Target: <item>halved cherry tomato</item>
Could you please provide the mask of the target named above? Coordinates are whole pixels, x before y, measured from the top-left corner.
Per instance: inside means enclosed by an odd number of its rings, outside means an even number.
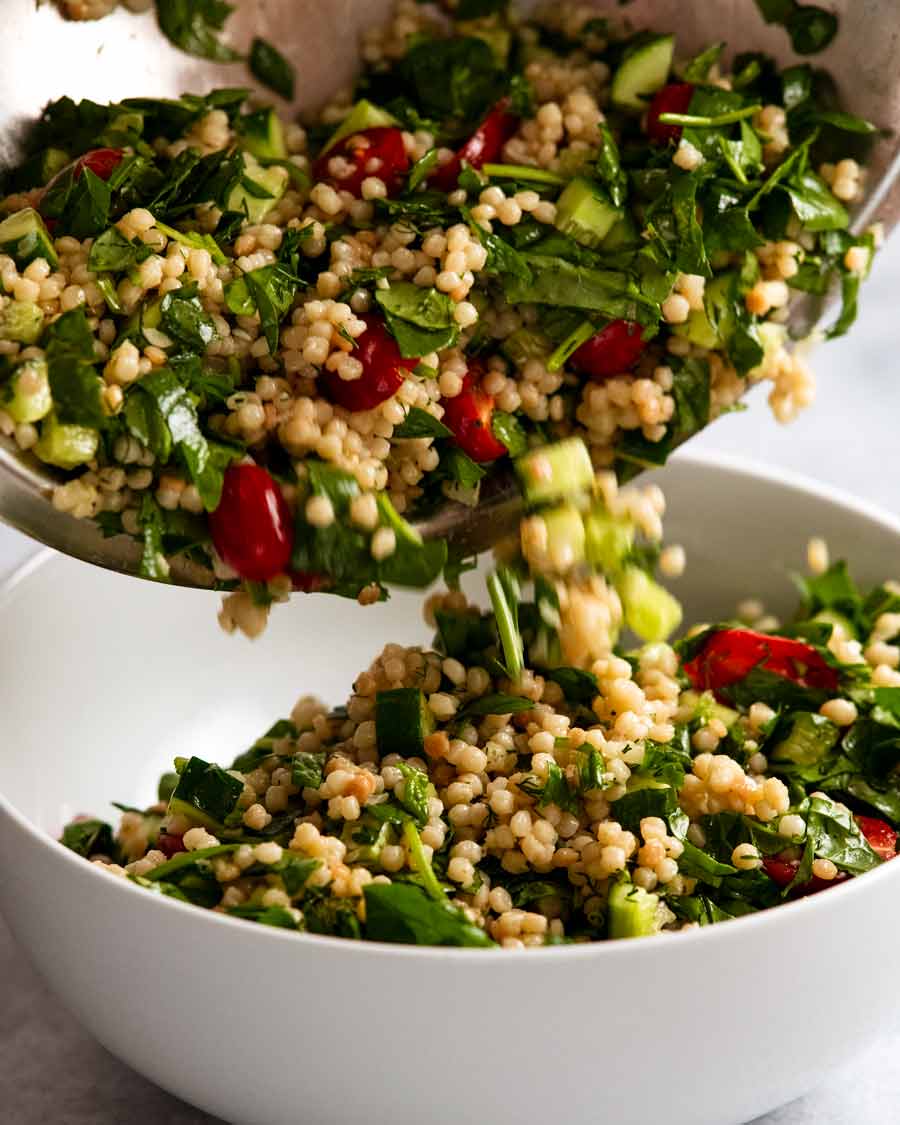
[[[264,582],[287,571],[293,544],[293,526],[290,512],[277,484],[265,469],[249,463],[229,466],[225,472],[221,499],[218,507],[208,517],[213,544],[220,555],[243,579]]]
[[[861,831],[874,851],[883,860],[890,860],[896,857],[898,833],[886,822],[882,819],[860,815],[855,815],[855,819]]]
[[[486,163],[497,162],[502,155],[503,145],[514,135],[519,123],[519,118],[510,112],[510,101],[505,97],[493,107],[484,120],[469,138],[457,151],[451,160],[437,168],[430,177],[430,183],[437,189],[449,192],[455,188],[464,162],[475,169],[479,169]]]
[[[763,862],[763,868],[770,877],[781,887],[788,887],[798,872],[800,860],[785,860],[774,857],[764,857]],[[809,881],[794,888],[791,893],[792,897],[802,897],[822,891],[849,878],[848,874],[840,871],[833,880],[825,880],[813,875]]]
[[[358,131],[340,141],[317,159],[314,165],[314,174],[318,180],[329,182],[336,188],[345,190],[358,197],[364,180],[368,177],[376,177],[384,182],[389,196],[400,190],[409,165],[409,158],[406,151],[401,130],[393,126],[381,126]],[[336,157],[343,161],[345,171],[336,174],[331,163]]]
[[[635,322],[619,319],[611,322],[585,342],[572,354],[570,362],[575,369],[598,380],[628,372],[636,366],[644,350],[641,326]]]
[[[451,398],[441,399],[444,410],[442,421],[453,432],[455,444],[476,462],[490,462],[506,455],[508,451],[506,446],[494,436],[491,426],[494,408],[494,397],[481,389],[479,382],[482,372],[474,367],[466,374],[460,394]]]
[[[157,844],[157,848],[169,859],[180,852],[183,852],[187,850],[183,842],[183,835],[161,832],[158,837]]]
[[[679,142],[682,134],[682,126],[661,123],[658,118],[665,113],[687,113],[695,88],[691,83],[670,83],[659,90],[652,100],[648,109],[646,123],[646,130],[649,137],[654,143],[664,146],[671,141]]]
[[[828,665],[820,653],[810,645],[798,640],[769,635],[746,629],[724,629],[712,634],[694,658],[683,666],[685,671],[697,691],[712,690],[718,699],[723,688],[744,679],[754,668],[759,667],[788,679],[800,686],[832,692],[837,689],[839,681],[837,670]]]
[[[367,314],[360,317],[367,325],[366,331],[356,339],[354,357],[362,363],[363,373],[357,380],[344,380],[335,372],[324,371],[318,379],[329,400],[352,412],[370,410],[394,395],[403,383],[407,373],[417,366],[419,359],[414,357],[403,357],[394,338],[387,331],[382,320],[378,316]]]

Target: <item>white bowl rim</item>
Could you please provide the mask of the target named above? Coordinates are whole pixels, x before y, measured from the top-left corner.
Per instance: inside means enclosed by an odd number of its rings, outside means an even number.
[[[672,943],[701,942],[710,947],[731,939],[728,935],[737,929],[784,925],[801,911],[823,913],[841,901],[864,892],[877,879],[900,878],[900,858],[893,869],[888,861],[860,877],[851,878],[825,892],[793,900],[715,925],[698,926],[684,933],[663,933],[634,940],[602,941],[528,949],[528,961],[600,958],[605,959],[654,954],[659,948],[672,948]],[[842,489],[795,472],[772,467],[749,458],[705,450],[681,451],[675,455],[678,461],[763,479],[794,492],[804,492],[838,507],[851,508],[900,537],[900,518]],[[159,909],[182,911],[198,925],[237,927],[246,936],[248,922],[163,895],[150,895],[138,885],[95,868],[25,818],[0,792],[0,813],[8,817],[40,847],[53,850],[61,863],[110,881],[111,894],[137,895],[141,901],[155,903]],[[291,942],[305,945],[326,943],[331,953],[353,957],[362,954],[383,957],[458,959],[485,959],[491,966],[519,964],[519,957],[484,958],[488,950],[482,947],[422,946],[358,940],[296,931],[256,924],[259,942]],[[32,573],[58,553],[44,548],[25,561],[0,586],[0,613],[13,590]]]

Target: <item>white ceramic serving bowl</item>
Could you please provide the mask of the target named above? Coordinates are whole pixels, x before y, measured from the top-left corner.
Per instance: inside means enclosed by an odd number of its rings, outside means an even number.
[[[337,701],[384,640],[425,641],[417,597],[403,594],[372,610],[327,597],[300,597],[274,613],[269,633],[255,645],[218,633],[214,596],[139,583],[56,557],[26,567],[0,597],[0,856],[0,906],[19,941],[62,999],[107,1048],[161,1086],[230,1122],[329,1125],[366,1121],[438,1125],[545,1121],[720,1125],[745,1121],[805,1091],[891,1022],[900,990],[900,962],[892,939],[900,924],[900,862],[812,898],[738,921],[677,936],[513,954],[384,946],[292,934],[218,916],[146,892],[91,867],[52,839],[67,818],[85,810],[112,816],[111,799],[142,804],[152,799],[156,778],[176,753],[228,761],[304,691]],[[802,564],[807,536],[821,533],[865,582],[900,573],[900,523],[821,487],[698,456],[681,456],[665,473],[669,539],[686,545],[690,568],[677,586],[691,621],[728,613],[739,596],[761,595],[776,611],[791,604],[787,570]]]

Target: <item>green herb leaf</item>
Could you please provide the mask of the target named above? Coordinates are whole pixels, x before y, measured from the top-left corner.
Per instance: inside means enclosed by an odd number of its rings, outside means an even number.
[[[243,782],[217,765],[211,764],[193,755],[181,770],[179,780],[170,801],[174,808],[208,827],[222,825],[236,806],[244,787]]]
[[[85,818],[73,821],[64,827],[60,843],[78,855],[87,858],[96,854],[102,854],[114,859],[118,852],[110,825],[96,818]]]
[[[517,457],[526,452],[528,448],[528,441],[523,427],[517,416],[500,410],[494,410],[491,419],[491,428],[493,436],[505,446],[510,457]]]
[[[215,337],[215,330],[212,319],[203,308],[194,286],[184,286],[179,289],[170,291],[163,296],[160,303],[160,327],[164,332],[189,350],[200,354],[204,353],[208,345]]]
[[[48,328],[45,351],[48,368],[48,378],[57,419],[62,423],[101,428],[107,424],[102,402],[102,385],[94,366],[93,336],[89,327],[83,305],[60,315]]]
[[[468,921],[462,912],[448,903],[434,901],[418,886],[408,883],[377,884],[371,882],[364,887],[366,910],[366,936],[368,940],[418,945],[489,947],[495,945],[485,932]]]
[[[402,357],[418,357],[452,346],[458,337],[458,329],[453,314],[453,303],[447,295],[434,288],[424,288],[409,282],[394,282],[389,289],[376,289],[375,298],[385,315],[388,329],[395,338]]]
[[[156,0],[157,19],[160,29],[169,40],[189,54],[220,62],[240,61],[240,54],[220,41],[217,37],[234,7],[223,0]]]
[[[170,578],[170,569],[166,558],[163,540],[165,528],[161,509],[151,493],[143,493],[138,516],[138,521],[143,537],[143,552],[139,568],[139,576],[154,581],[168,582]]]
[[[591,673],[574,667],[559,667],[549,669],[544,672],[545,678],[557,683],[562,689],[566,700],[570,702],[581,703],[589,706],[599,693],[599,689],[596,677]]]
[[[470,702],[456,715],[456,721],[486,715],[500,715],[513,714],[532,709],[535,705],[532,701],[519,696],[515,696],[498,693],[493,693],[476,698]]]
[[[834,196],[826,183],[814,172],[808,170],[797,174],[786,180],[783,186],[790,196],[794,211],[798,219],[807,230],[814,232],[845,229],[849,223],[849,215],[842,203]]]
[[[402,423],[393,429],[393,438],[420,438],[427,437],[440,438],[452,436],[452,431],[431,414],[419,407],[411,407]]]
[[[396,72],[420,112],[425,116],[439,119],[456,118],[464,122],[479,120],[499,97],[505,84],[505,78],[490,47],[482,38],[455,37],[447,39],[427,39],[414,44],[402,60]]]
[[[93,242],[88,259],[88,268],[93,271],[102,272],[118,272],[130,269],[153,254],[153,249],[139,240],[130,241],[115,227],[110,227]]]
[[[262,38],[256,37],[252,41],[249,59],[250,70],[260,81],[289,102],[294,96],[295,74],[293,65],[271,44]]]

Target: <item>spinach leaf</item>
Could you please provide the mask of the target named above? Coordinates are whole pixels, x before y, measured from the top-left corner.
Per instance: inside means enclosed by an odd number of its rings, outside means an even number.
[[[491,419],[491,429],[493,436],[505,446],[510,457],[517,457],[526,452],[528,448],[528,441],[522,425],[517,416],[500,410],[494,410]]]
[[[619,147],[607,123],[603,121],[599,126],[601,137],[601,145],[595,161],[595,173],[597,178],[606,188],[611,202],[617,209],[625,205],[628,189],[628,177],[622,168]]]
[[[646,817],[659,817],[665,820],[678,806],[677,794],[670,785],[653,785],[634,789],[626,793],[611,805],[615,819],[624,827],[635,832],[639,830],[641,820]]]
[[[474,489],[486,474],[486,469],[474,461],[457,446],[451,445],[443,453],[439,472],[441,469],[448,479],[455,481],[463,489]]]
[[[193,755],[181,770],[178,782],[171,799],[180,810],[186,810],[187,815],[195,817],[199,823],[210,825],[221,825],[234,809],[244,787],[243,782],[217,765],[211,764]]]
[[[706,80],[712,67],[717,63],[725,47],[725,43],[720,42],[713,44],[689,60],[682,70],[682,78],[684,82],[697,84]]]
[[[505,84],[504,76],[489,45],[479,37],[455,37],[441,40],[428,39],[414,44],[401,61],[396,72],[417,108],[425,116],[439,119],[454,118],[469,122],[480,119],[500,95]]]
[[[215,331],[212,319],[202,307],[195,285],[188,285],[164,294],[159,305],[161,330],[192,352],[203,354],[208,345],[215,337]]]
[[[393,883],[387,884],[369,883],[364,888],[366,911],[366,936],[367,940],[418,945],[488,947],[495,945],[485,932],[468,921],[462,912],[448,903],[434,901],[420,887],[410,883]]]
[[[794,50],[799,54],[812,54],[824,50],[834,38],[838,29],[838,17],[815,5],[798,3],[797,0],[756,0],[757,7],[766,22],[781,24],[789,33]]]
[[[658,304],[644,295],[632,278],[622,271],[596,269],[572,264],[560,258],[527,253],[519,256],[531,272],[530,282],[508,274],[504,277],[505,297],[510,304],[533,303],[594,311],[610,319],[629,319],[644,324],[658,322]]]
[[[241,918],[260,924],[282,928],[296,930],[302,928],[302,924],[298,923],[285,907],[273,906],[266,907],[260,904],[253,904],[247,903],[226,907],[226,913],[230,916]]]
[[[532,701],[519,696],[515,696],[498,693],[492,693],[474,699],[467,703],[455,716],[456,722],[486,715],[502,715],[513,714],[532,709],[535,705]]]
[[[87,858],[95,854],[102,854],[114,860],[118,852],[110,825],[96,818],[85,818],[72,821],[64,828],[60,842],[78,855]]]
[[[409,173],[406,186],[406,193],[411,194],[426,181],[437,166],[438,160],[438,149],[431,147],[412,166]]]
[[[719,694],[728,704],[741,708],[749,708],[753,702],[764,699],[774,708],[781,707],[792,710],[816,711],[828,697],[828,692],[810,687],[804,687],[785,677],[761,667],[757,666],[742,680],[733,683],[719,689]]]
[[[286,852],[276,864],[270,865],[266,868],[267,872],[279,875],[286,891],[292,898],[302,891],[309,877],[322,864],[319,859],[302,857]]]
[[[452,346],[458,337],[458,329],[453,314],[453,304],[448,296],[434,288],[423,288],[408,281],[393,282],[389,289],[376,289],[375,298],[385,315],[388,329],[395,338],[402,357],[418,357]]]
[[[287,100],[293,100],[295,82],[294,67],[272,44],[261,38],[255,37],[252,42],[248,61],[251,72],[264,84]]]
[[[452,436],[452,431],[431,414],[419,407],[411,407],[402,423],[393,429],[393,438],[414,438],[431,437],[438,438]]]
[[[575,667],[559,667],[546,670],[544,674],[546,679],[550,679],[561,687],[567,701],[590,705],[596,697],[599,691],[596,677],[591,673]]]
[[[48,368],[48,378],[57,418],[62,424],[73,424],[102,429],[107,424],[102,402],[102,385],[94,367],[95,360],[92,334],[82,305],[59,316],[48,328],[45,352]]]
[[[712,276],[703,238],[703,231],[697,217],[697,193],[700,182],[699,176],[678,171],[670,176],[666,189],[645,211],[645,229],[651,244],[658,252],[661,262],[684,273],[699,274],[705,277]]]
[[[74,165],[45,193],[41,205],[41,211],[44,217],[58,220],[60,231],[80,239],[97,236],[108,226],[112,196],[110,185],[87,167],[79,167],[77,174]]]
[[[510,278],[526,286],[532,283],[532,271],[522,254],[501,237],[483,227],[472,219],[468,212],[464,211],[471,230],[478,238],[487,253],[485,270],[504,278]]]
[[[859,874],[879,865],[881,861],[866,839],[849,809],[823,794],[807,797],[798,808],[798,812],[807,821],[807,842],[806,851],[818,858],[830,859],[841,870]]]
[[[220,41],[217,36],[234,7],[223,0],[156,0],[156,12],[160,29],[171,42],[189,54],[220,62],[231,62],[240,60],[240,54]]]
[[[137,520],[143,536],[143,551],[139,569],[139,576],[154,581],[168,582],[170,578],[170,570],[164,546],[165,525],[161,509],[151,493],[143,493]]]
[[[115,227],[110,227],[93,242],[88,259],[88,268],[93,271],[102,272],[117,272],[130,269],[153,254],[153,249],[139,240],[129,240]]]
[[[251,271],[231,282],[225,287],[225,298],[229,309],[239,315],[252,315],[253,311],[259,314],[262,329],[272,355],[278,350],[281,323],[293,303],[298,286],[298,279],[290,273],[278,262]]]
[[[845,229],[849,223],[849,216],[845,207],[832,193],[827,184],[814,172],[807,170],[793,176],[784,182],[783,186],[790,196],[794,211],[798,219],[805,228],[813,232]]]
[[[168,434],[168,439],[179,451],[207,511],[214,511],[220,500],[225,468],[239,455],[239,448],[207,439],[200,429],[195,403],[190,394],[170,369],[160,368],[150,373],[133,386],[129,396],[147,396],[155,406],[158,416],[144,403],[146,417],[151,419],[152,433],[159,434],[162,422]],[[147,441],[148,447],[153,447],[152,441]]]

